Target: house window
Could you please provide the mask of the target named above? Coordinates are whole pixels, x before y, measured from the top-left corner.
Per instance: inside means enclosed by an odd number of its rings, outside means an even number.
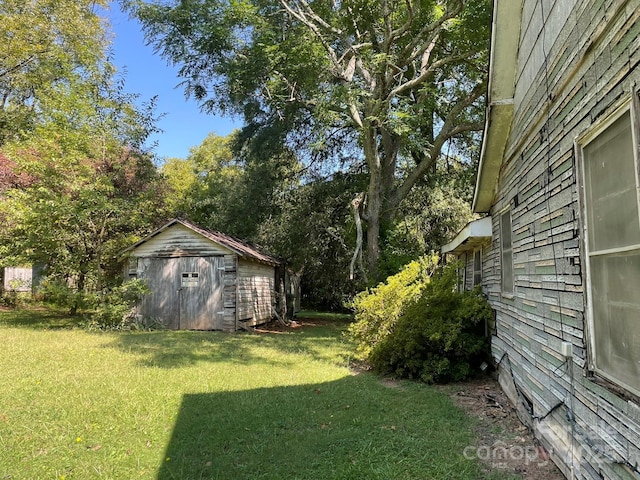
[[[591,367],[598,374],[640,396],[640,296],[637,289],[640,284],[640,222],[638,202],[638,160],[635,153],[638,139],[634,137],[634,118],[631,108],[626,107],[614,119],[589,135],[588,139],[579,145],[581,153],[582,194],[586,235],[585,242],[589,312],[589,338]]]
[[[479,249],[474,251],[473,272],[473,286],[481,285],[482,281],[482,251],[483,250]]]
[[[501,282],[502,292],[506,294],[512,294],[514,290],[513,265],[512,242],[512,237],[511,214],[509,210],[501,215],[500,223],[501,233],[501,258],[502,280]]]
[[[466,273],[467,253],[458,257],[459,265],[457,274],[458,284],[458,292],[460,293],[465,290],[466,277]]]

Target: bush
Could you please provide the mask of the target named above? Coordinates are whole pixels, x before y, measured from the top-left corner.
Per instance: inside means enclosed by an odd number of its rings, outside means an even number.
[[[0,289],[0,305],[10,308],[18,308],[27,303],[31,300],[31,294],[26,292],[18,292],[14,290],[5,290]]]
[[[73,312],[77,310],[84,310],[92,307],[92,300],[91,296],[87,295],[83,292],[69,286],[68,282],[62,279],[46,277],[41,282],[38,289],[38,295],[46,302]]]
[[[138,324],[135,314],[135,306],[142,297],[150,293],[149,289],[144,281],[139,279],[131,279],[120,285],[109,290],[100,297],[94,312],[91,317],[90,327],[117,329],[126,329],[137,328]]]
[[[388,278],[386,282],[358,294],[354,298],[347,306],[354,310],[354,322],[349,326],[348,334],[356,346],[356,358],[366,361],[378,345],[382,341],[392,332],[399,317],[404,311],[407,305],[418,298],[430,280],[431,275],[437,267],[438,261],[437,254],[423,257],[406,265],[400,272]]]
[[[478,289],[470,292],[456,292],[456,265],[450,265],[438,270],[424,285],[419,294],[403,304],[394,321],[367,322],[373,329],[377,329],[377,337],[371,332],[367,337],[377,340],[366,348],[358,343],[358,352],[368,352],[365,359],[377,372],[418,379],[430,383],[462,380],[469,377],[480,364],[489,357],[488,341],[484,335],[485,324],[492,316],[491,308]],[[358,331],[365,330],[365,326],[356,323],[351,330]],[[364,322],[365,317],[359,310],[355,317],[360,322]],[[362,337],[352,336],[357,342],[362,341]],[[384,324],[383,330],[377,327]],[[359,305],[367,305],[361,301]]]

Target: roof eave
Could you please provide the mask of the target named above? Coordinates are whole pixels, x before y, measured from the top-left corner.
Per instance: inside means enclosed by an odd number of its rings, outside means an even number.
[[[443,254],[449,253],[458,254],[474,248],[478,245],[486,242],[492,240],[492,222],[491,217],[486,217],[468,223],[456,236],[451,242],[443,246],[441,250]]]
[[[510,0],[494,0],[488,92],[488,102],[479,168],[472,207],[474,212],[488,212],[492,206],[505,150],[513,119],[515,84],[522,9],[522,2]]]

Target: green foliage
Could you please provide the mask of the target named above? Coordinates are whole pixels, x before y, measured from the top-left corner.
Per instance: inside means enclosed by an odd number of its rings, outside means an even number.
[[[385,278],[398,272],[409,262],[426,252],[438,250],[452,238],[473,218],[470,207],[473,189],[473,179],[468,168],[455,159],[448,159],[438,165],[438,175],[421,182],[413,188],[401,206],[396,220],[386,225],[382,232],[382,247],[379,270]]]
[[[114,287],[102,294],[98,298],[98,303],[91,317],[91,321],[89,326],[102,329],[134,329],[139,327],[135,314],[135,307],[142,297],[151,293],[148,287],[144,281],[140,279],[131,279],[116,287]]]
[[[0,305],[11,308],[17,308],[22,306],[28,303],[31,298],[31,294],[26,292],[19,292],[15,290],[4,290],[0,288]]]
[[[398,273],[388,278],[386,282],[380,284],[376,287],[364,291],[355,296],[348,306],[354,310],[354,321],[349,328],[349,336],[356,346],[356,357],[362,360],[368,360],[371,356],[394,330],[398,320],[405,311],[408,305],[415,302],[429,283],[432,275],[438,265],[438,255],[423,256],[418,260],[410,263]]]
[[[144,151],[144,142],[155,129],[154,100],[140,106],[137,96],[124,92],[123,82],[107,59],[107,25],[96,9],[108,3],[101,0],[36,0],[29,2],[8,0],[0,4],[0,32],[0,142],[0,252],[3,263],[46,265],[49,279],[43,288],[48,299],[73,311],[90,307],[92,293],[117,283],[121,274],[116,254],[163,216],[164,185],[149,154]]]
[[[61,278],[51,277],[46,277],[41,280],[38,290],[39,297],[45,302],[68,311],[73,311],[74,314],[81,310],[89,309],[93,306],[92,298],[86,294],[84,290],[79,290],[71,285],[71,282]]]
[[[102,20],[96,12],[96,6],[106,7],[107,2],[103,0],[35,0],[27,3],[22,0],[3,0],[0,4],[0,96],[3,100],[0,104],[0,147],[6,142],[26,138],[39,121],[39,116],[70,99],[62,92],[80,85],[99,71],[99,66],[104,60],[107,43]]]
[[[360,298],[356,315],[357,322],[351,327],[350,332],[360,354],[378,372],[419,379],[428,383],[438,382],[459,381],[472,375],[481,362],[488,358],[488,342],[484,334],[485,325],[492,317],[491,308],[478,289],[473,291],[457,292],[456,265],[452,264],[438,270],[419,292],[406,293],[407,301],[393,303],[394,299],[406,297],[395,292],[391,296],[391,287],[396,283],[393,276],[383,289],[373,293],[379,296],[382,291],[386,292],[393,307],[389,308],[378,299],[372,300],[365,294]],[[396,285],[397,290],[403,285]]]

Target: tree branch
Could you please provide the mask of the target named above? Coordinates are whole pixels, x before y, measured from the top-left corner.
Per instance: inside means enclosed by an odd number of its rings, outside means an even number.
[[[396,209],[415,184],[434,164],[440,155],[443,147],[445,143],[456,135],[468,131],[481,131],[483,127],[483,122],[459,123],[458,117],[463,110],[469,106],[482,95],[486,92],[486,84],[483,82],[476,85],[472,91],[464,98],[457,102],[456,104],[450,111],[446,118],[442,128],[434,140],[427,156],[428,160],[420,162],[416,166],[408,175],[399,187],[393,193],[388,203],[390,210]]]
[[[26,59],[11,67],[1,72],[0,73],[0,78],[1,78],[23,67],[32,61],[39,55],[43,54],[47,52],[47,50],[42,51],[35,54],[31,55]]]
[[[403,84],[399,85],[388,94],[387,98],[391,98],[400,95],[409,90],[411,90],[419,86],[429,79],[437,70],[450,63],[456,63],[477,54],[473,50],[459,54],[446,57],[431,64],[428,68],[421,70],[420,74],[415,78],[406,82]]]
[[[342,76],[342,68],[335,50],[334,50],[321,32],[319,26],[308,18],[306,14],[298,8],[297,10],[286,1],[288,0],[280,0],[280,3],[287,12],[306,26],[313,33],[323,46],[327,52],[336,70],[337,76]],[[335,33],[341,33],[340,31],[334,29],[316,15],[306,2],[299,0],[302,4],[306,6],[307,13],[311,12],[312,16],[315,20],[319,19],[323,24],[330,28],[331,31]]]
[[[417,57],[423,49],[418,47],[425,38],[429,39],[433,35],[427,35],[430,33],[441,29],[447,21],[458,15],[462,10],[464,6],[464,0],[458,0],[454,9],[447,9],[443,15],[432,23],[425,25],[409,44],[405,48],[398,58],[403,58],[409,61],[413,58]],[[428,39],[426,43],[427,44],[431,43]]]
[[[363,274],[364,279],[366,284],[368,281],[362,258],[363,235],[362,224],[360,209],[364,199],[364,194],[360,193],[351,203],[353,210],[357,236],[356,241],[356,247],[350,263],[350,280],[354,280],[354,273],[356,260]]]

